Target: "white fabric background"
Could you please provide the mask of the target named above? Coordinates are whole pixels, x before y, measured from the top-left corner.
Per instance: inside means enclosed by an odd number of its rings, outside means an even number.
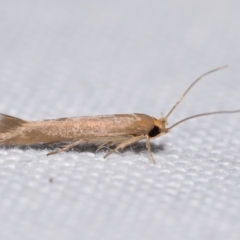
[[[188,1],[127,0],[115,1],[26,1],[2,1],[0,8],[0,112],[30,120],[88,115],[141,112],[157,117],[167,112],[193,80],[206,71],[229,63],[229,68],[209,76],[196,86],[171,116],[169,120],[170,125],[182,118],[206,111],[240,109],[240,28],[239,1],[210,0]],[[84,151],[75,151],[47,157],[48,149],[0,149],[0,239],[60,239],[149,239],[240,239],[240,113],[199,118],[180,125],[167,135],[153,141],[155,165],[151,164],[143,143],[120,154],[114,154],[103,161],[104,151],[96,152],[88,148]]]

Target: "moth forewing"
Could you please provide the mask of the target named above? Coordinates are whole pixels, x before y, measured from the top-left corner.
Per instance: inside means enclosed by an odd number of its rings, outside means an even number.
[[[92,116],[69,118],[63,118],[54,120],[32,121],[26,121],[5,115],[2,114],[0,120],[0,143],[3,145],[30,145],[40,143],[51,143],[68,142],[70,143],[61,149],[51,152],[50,154],[56,153],[67,150],[77,145],[89,143],[91,144],[112,146],[116,145],[116,148],[110,151],[108,155],[113,152],[125,147],[137,141],[144,139],[147,134],[154,128],[156,119],[144,114],[135,113],[137,114],[121,114],[102,116]]]

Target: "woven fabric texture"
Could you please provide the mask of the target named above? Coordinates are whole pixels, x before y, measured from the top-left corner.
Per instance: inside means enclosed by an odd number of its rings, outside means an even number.
[[[219,110],[232,110],[240,108],[240,48],[239,13],[240,3],[236,1],[188,1],[127,0],[117,1],[45,1],[2,1],[0,9],[0,112],[28,120],[121,113],[143,113],[159,118],[162,111],[166,114],[188,86],[202,73],[228,63],[229,68],[210,75],[197,84],[169,118],[169,125],[185,117],[204,112]],[[64,153],[47,157],[48,149],[41,146],[34,148],[0,148],[0,239],[17,240],[85,239],[90,240],[153,240],[157,239],[196,240],[240,240],[240,114],[230,114],[198,118],[179,125],[164,137],[152,141],[153,155],[157,163],[152,165],[143,142],[103,159],[106,149],[98,151],[93,147],[86,146]]]

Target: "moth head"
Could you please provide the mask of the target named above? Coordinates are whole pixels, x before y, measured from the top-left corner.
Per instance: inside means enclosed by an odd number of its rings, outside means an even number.
[[[154,123],[154,127],[152,128],[148,134],[149,137],[152,138],[156,138],[165,134],[169,131],[168,130],[166,127],[167,123],[167,119],[163,117],[159,119],[153,118]]]
[[[188,117],[181,120],[175,123],[171,126],[167,128],[167,126],[166,128],[168,118],[182,100],[192,87],[200,80],[204,77],[209,74],[225,68],[228,66],[224,66],[212,70],[205,73],[196,79],[187,89],[180,98],[174,105],[170,110],[166,116],[158,119],[153,118],[154,122],[154,126],[152,130],[148,133],[148,136],[151,138],[155,138],[165,134],[171,130],[173,128],[179,124],[193,118],[209,115],[217,114],[234,113],[240,112],[240,110],[228,111],[220,111],[204,113],[199,114]]]

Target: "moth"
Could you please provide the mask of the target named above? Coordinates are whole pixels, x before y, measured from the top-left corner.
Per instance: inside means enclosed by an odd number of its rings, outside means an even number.
[[[214,114],[233,113],[240,112],[240,110],[228,111],[220,111],[197,114],[183,119],[177,122],[171,126],[167,128],[167,121],[169,117],[174,110],[193,86],[201,79],[209,74],[224,68],[228,66],[224,66],[212,70],[205,73],[196,79],[187,89],[171,109],[166,116],[157,118],[144,114],[137,113],[131,114],[120,114],[97,116],[91,116],[67,118],[54,119],[35,121],[26,121],[18,118],[3,114],[0,114],[0,145],[6,146],[13,145],[21,146],[42,143],[48,144],[64,142],[66,144],[62,147],[52,151],[47,154],[48,155],[59,153],[63,151],[66,151],[78,145],[87,144],[94,144],[101,148],[104,146],[111,147],[111,150],[107,152],[104,158],[115,152],[141,140],[146,140],[146,145],[151,161],[155,163],[151,150],[150,140],[161,136],[167,133],[173,128],[179,124],[193,118]]]

